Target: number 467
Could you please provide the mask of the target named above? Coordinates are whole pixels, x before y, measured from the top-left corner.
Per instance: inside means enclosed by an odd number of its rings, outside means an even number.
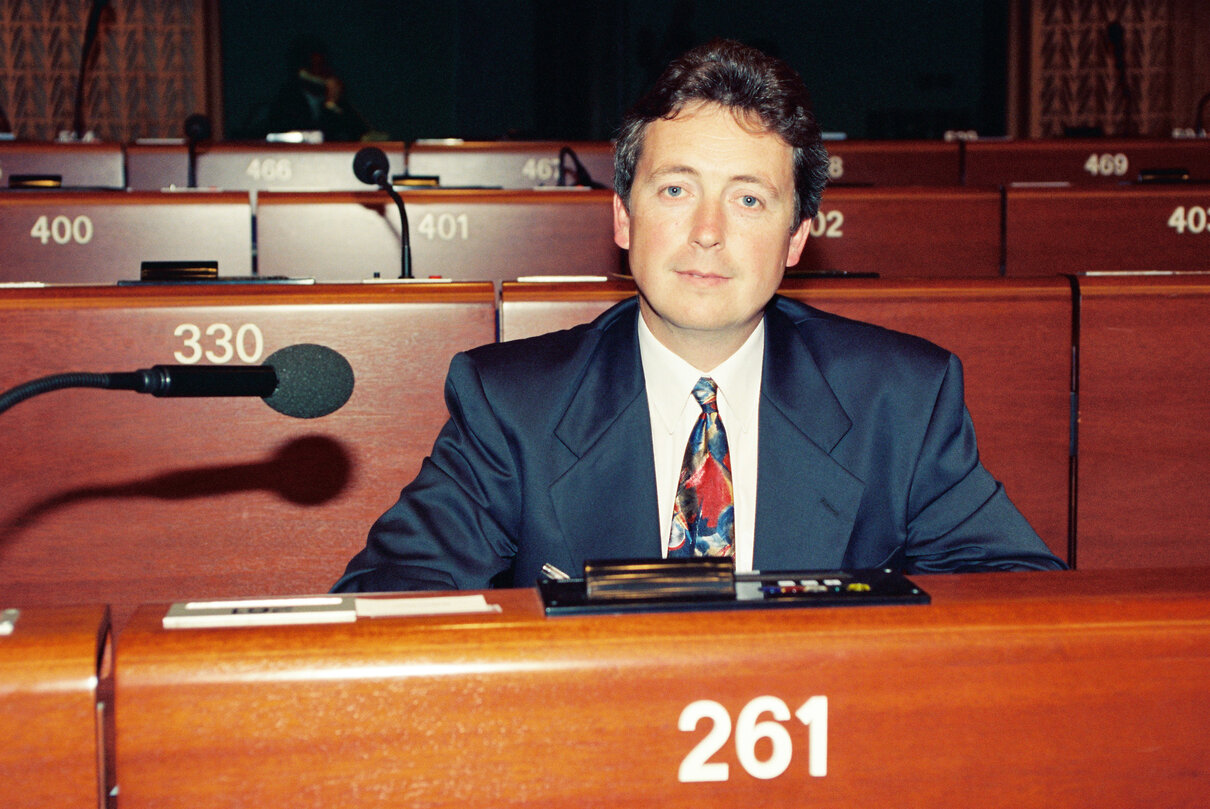
[[[787,769],[792,759],[793,743],[789,732],[782,723],[791,719],[790,711],[785,702],[775,696],[760,696],[747,703],[740,711],[735,723],[735,742],[737,758],[746,772],[758,779],[775,779]],[[721,749],[731,735],[733,722],[726,708],[714,700],[699,700],[685,707],[678,720],[678,730],[693,731],[704,718],[714,725],[681,762],[678,772],[679,782],[725,781],[729,779],[729,765],[725,762],[710,762],[710,758]],[[811,696],[793,714],[808,730],[808,774],[816,778],[827,775],[827,696]],[[769,739],[770,751],[767,758],[758,758],[756,749],[759,739]],[[771,713],[772,719],[761,720],[761,715]]]

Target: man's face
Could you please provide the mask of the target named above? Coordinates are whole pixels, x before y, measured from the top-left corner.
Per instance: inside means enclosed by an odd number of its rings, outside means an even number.
[[[705,371],[734,352],[751,333],[781,281],[786,267],[797,262],[810,229],[799,222],[792,231],[795,197],[792,148],[778,136],[714,103],[699,103],[687,107],[674,118],[656,120],[647,126],[627,208],[615,195],[614,206],[615,243],[629,251],[629,264],[640,293],[640,311],[652,333],[669,348]]]

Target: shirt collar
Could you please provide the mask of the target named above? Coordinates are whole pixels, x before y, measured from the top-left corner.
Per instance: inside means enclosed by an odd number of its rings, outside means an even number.
[[[745,343],[733,354],[709,372],[703,373],[666,347],[653,335],[641,315],[637,317],[638,338],[649,404],[659,420],[669,433],[673,432],[685,407],[698,404],[692,398],[692,389],[701,377],[708,376],[716,382],[722,402],[720,407],[729,411],[730,419],[724,418],[729,430],[745,431],[752,424],[758,407],[763,361],[765,325],[763,317]]]

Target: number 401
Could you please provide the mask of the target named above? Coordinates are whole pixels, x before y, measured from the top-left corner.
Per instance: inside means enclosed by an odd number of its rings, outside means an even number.
[[[759,779],[771,779],[780,776],[790,765],[793,752],[793,742],[789,732],[782,723],[791,719],[790,710],[784,701],[774,696],[760,696],[750,701],[741,710],[734,724],[736,753],[740,764],[748,774]],[[724,706],[714,700],[698,700],[685,707],[678,720],[678,730],[693,731],[703,719],[713,722],[709,731],[681,762],[678,772],[679,782],[727,781],[730,775],[729,764],[725,762],[713,762],[709,759],[722,748],[732,733],[732,718]],[[793,716],[808,728],[808,774],[814,777],[824,777],[827,773],[828,700],[825,695],[810,696],[795,712]],[[756,754],[757,742],[765,738],[770,742],[768,758],[761,759]],[[760,719],[766,713],[772,715],[772,719]]]

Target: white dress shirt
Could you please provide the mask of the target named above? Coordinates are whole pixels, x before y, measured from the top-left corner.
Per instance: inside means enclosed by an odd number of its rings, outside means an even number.
[[[735,560],[737,571],[751,571],[753,558],[758,456],[758,418],[764,344],[763,318],[747,340],[732,356],[708,372],[698,370],[659,342],[639,315],[638,336],[649,408],[655,465],[657,501],[661,522],[661,546],[665,557],[683,457],[691,431],[702,409],[692,394],[692,389],[703,375],[713,379],[718,389],[717,403],[720,419],[727,436],[734,498]]]

